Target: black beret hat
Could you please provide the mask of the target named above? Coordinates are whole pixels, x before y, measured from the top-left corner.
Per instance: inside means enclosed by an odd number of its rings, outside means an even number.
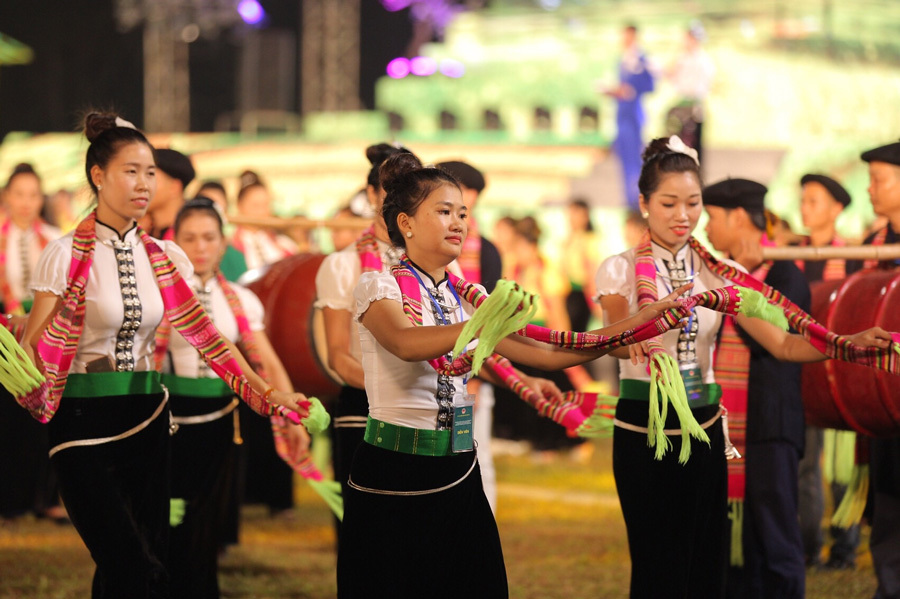
[[[183,154],[175,150],[163,148],[155,150],[155,158],[157,167],[171,177],[180,180],[185,188],[195,178],[195,171],[189,158]]]
[[[750,212],[762,212],[764,208],[764,199],[768,189],[760,183],[744,179],[727,179],[705,187],[702,193],[703,203],[709,206],[717,206],[728,209],[743,208]]]
[[[900,166],[900,142],[895,142],[866,151],[861,154],[861,159],[866,162],[878,161]]]
[[[472,189],[480,193],[484,189],[486,184],[484,176],[479,170],[464,162],[458,161],[439,162],[436,166],[452,174],[459,182],[459,183],[467,188]]]
[[[836,201],[846,208],[851,202],[851,197],[844,187],[835,180],[827,176],[819,174],[807,174],[802,177],[800,182],[802,186],[812,182],[821,184]]]

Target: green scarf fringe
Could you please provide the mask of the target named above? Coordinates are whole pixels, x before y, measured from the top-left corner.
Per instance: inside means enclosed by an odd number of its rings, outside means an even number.
[[[317,481],[311,479],[307,481],[312,488],[326,503],[339,520],[343,520],[344,510],[340,483],[334,480],[327,480]]]
[[[619,398],[611,396],[598,396],[598,402],[602,397],[604,404],[595,407],[591,415],[584,420],[575,431],[576,436],[583,438],[611,438],[615,428],[614,423],[615,407]]]
[[[315,397],[308,397],[311,404],[309,411],[309,415],[301,421],[311,435],[319,434],[327,429],[331,420],[330,416],[319,399]]]
[[[742,540],[742,533],[744,514],[744,501],[741,499],[728,499],[728,517],[731,522],[730,551],[730,566],[744,567],[744,560]]]
[[[738,310],[739,313],[745,316],[760,319],[770,323],[783,330],[787,331],[789,328],[788,320],[784,313],[783,309],[775,305],[769,303],[765,295],[752,289],[744,287],[740,287],[739,292],[741,300]]]
[[[186,500],[182,498],[170,498],[170,508],[169,523],[170,527],[177,527],[183,522],[186,511]]]
[[[852,479],[855,464],[856,450],[856,433],[852,431],[847,431],[831,429],[824,429],[823,434],[823,453],[824,457],[823,470],[823,477],[826,482],[830,483],[834,482],[845,486],[849,485]]]
[[[709,444],[709,437],[696,420],[689,406],[685,387],[676,361],[665,352],[652,352],[650,360],[651,378],[648,425],[648,446],[656,448],[654,459],[661,461],[666,453],[673,445],[664,432],[669,404],[677,414],[681,427],[682,443],[678,461],[681,465],[688,462],[691,451],[690,436]]]
[[[866,505],[869,487],[869,465],[859,465],[854,468],[849,485],[840,504],[837,508],[832,518],[832,525],[846,529],[860,522]]]
[[[485,359],[491,355],[499,342],[509,335],[525,327],[533,318],[537,310],[537,297],[521,288],[514,281],[500,280],[493,291],[476,310],[464,327],[453,349],[453,359],[457,358],[477,334],[479,341],[473,356],[472,375],[477,375]]]
[[[26,395],[41,385],[45,381],[44,377],[37,369],[9,330],[0,325],[0,382],[9,392],[18,397]]]

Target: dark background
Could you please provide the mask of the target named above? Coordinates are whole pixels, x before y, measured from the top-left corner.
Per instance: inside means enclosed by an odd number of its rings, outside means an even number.
[[[141,27],[122,33],[116,21],[113,0],[1,0],[0,5],[0,32],[30,46],[34,52],[34,60],[28,65],[0,66],[0,139],[11,131],[71,131],[80,129],[81,115],[90,108],[115,110],[141,128],[143,117],[143,64]],[[211,131],[217,115],[235,110],[241,35],[238,30],[224,30],[214,39],[201,38],[190,45],[191,107],[191,131]],[[376,0],[362,0],[360,42],[360,98],[365,108],[374,108],[374,84],[392,58],[403,55],[412,31],[408,10],[390,13]],[[287,28],[297,34],[299,48],[301,25],[300,0],[260,0],[269,17],[267,28]],[[303,76],[297,51],[296,56],[297,88],[292,109],[297,112]]]

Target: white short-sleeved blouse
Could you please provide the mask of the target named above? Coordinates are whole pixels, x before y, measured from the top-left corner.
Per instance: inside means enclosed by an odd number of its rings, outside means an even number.
[[[216,327],[223,336],[233,343],[238,343],[240,336],[236,320],[218,280],[214,277],[202,287],[209,291],[209,314]],[[198,378],[200,374],[200,365],[203,360],[198,351],[179,333],[173,329],[169,344],[173,369],[176,375],[189,378]],[[235,283],[230,283],[241,304],[247,318],[251,331],[255,332],[264,330],[264,309],[258,297],[250,290]],[[202,285],[196,276],[189,281],[193,289],[200,289]],[[218,378],[214,371],[206,368],[202,375],[209,378]]]
[[[28,273],[33,273],[41,252],[40,241],[33,228],[21,229],[14,224],[10,223],[6,244],[5,253],[6,260],[5,265],[7,281],[14,297],[20,300],[30,295],[30,286],[31,274],[28,275],[29,280],[25,280],[26,275],[25,268],[26,262],[23,258],[23,247],[27,253],[27,265]],[[50,241],[58,239],[61,235],[61,230],[46,223],[39,223],[40,235],[46,240]]]
[[[315,278],[317,297],[313,307],[318,310],[325,308],[336,310],[345,310],[355,315],[356,304],[354,297],[354,290],[362,273],[359,254],[355,243],[342,250],[328,255],[321,264]],[[382,270],[386,270],[396,263],[399,256],[398,252],[392,250],[390,245],[378,240],[378,247],[384,266]],[[358,327],[355,317],[351,320],[350,343],[350,355],[360,362],[362,355],[360,347]]]
[[[631,315],[638,311],[635,278],[635,250],[631,249],[620,254],[609,257],[600,265],[595,279],[597,292],[596,301],[606,295],[620,295],[628,301]],[[675,255],[653,242],[652,249],[658,273],[668,273],[664,260],[683,260],[688,274],[694,273],[692,294],[732,284],[708,269],[698,254],[685,245]],[[696,353],[704,383],[714,383],[713,363],[717,337],[722,321],[721,313],[699,307],[694,315],[698,320],[698,329],[696,341]],[[634,365],[630,360],[624,359],[619,361],[620,378],[644,381],[651,381],[646,363]],[[673,329],[657,338],[673,358],[677,355],[678,329]],[[657,296],[661,299],[673,291],[667,280],[657,274]],[[737,263],[728,263],[744,271]]]
[[[116,337],[123,324],[125,308],[118,276],[118,267],[112,242],[120,237],[117,231],[97,220],[95,249],[86,289],[85,324],[70,371],[74,373],[86,373],[85,365],[98,358],[109,357],[115,365]],[[131,228],[122,239],[132,246],[137,290],[141,303],[140,325],[135,334],[133,352],[135,372],[154,370],[153,354],[155,333],[164,313],[164,307],[155,276],[144,245],[136,233],[136,228]],[[48,292],[61,297],[65,294],[67,277],[70,269],[74,231],[48,244],[41,255],[32,278],[32,291]],[[189,279],[193,274],[193,267],[184,252],[174,242],[155,240],[177,267],[182,277]]]
[[[380,345],[364,324],[360,323],[359,330],[370,417],[390,423],[413,428],[435,430],[437,426],[438,406],[435,396],[437,391],[438,375],[427,361],[409,362],[402,360]],[[354,292],[357,320],[364,314],[372,303],[381,300],[402,302],[401,291],[394,277],[388,273],[363,273]],[[451,324],[470,319],[475,308],[463,300],[461,310],[445,279],[436,285],[447,305],[453,308],[447,316]],[[429,307],[428,292],[423,288],[423,327],[436,325],[434,314]],[[465,393],[465,382],[468,377],[458,376],[450,378],[456,393]],[[426,273],[419,273],[423,281],[430,288],[434,289],[434,283]],[[476,340],[470,344],[470,348],[478,344]]]

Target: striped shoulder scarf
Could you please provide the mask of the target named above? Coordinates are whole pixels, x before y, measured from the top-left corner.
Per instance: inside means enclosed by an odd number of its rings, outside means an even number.
[[[92,262],[96,240],[95,224],[97,212],[93,212],[78,225],[73,237],[72,256],[67,281],[67,288],[60,308],[38,342],[38,351],[44,364],[46,379],[42,385],[17,401],[42,422],[48,422],[57,411],[84,326],[86,288]],[[152,238],[139,227],[137,232],[147,251],[165,308],[165,316],[187,341],[197,349],[211,367],[252,410],[264,415],[281,415],[296,423],[300,423],[300,416],[289,409],[269,403],[250,386],[230,352],[197,299],[171,260]]]

